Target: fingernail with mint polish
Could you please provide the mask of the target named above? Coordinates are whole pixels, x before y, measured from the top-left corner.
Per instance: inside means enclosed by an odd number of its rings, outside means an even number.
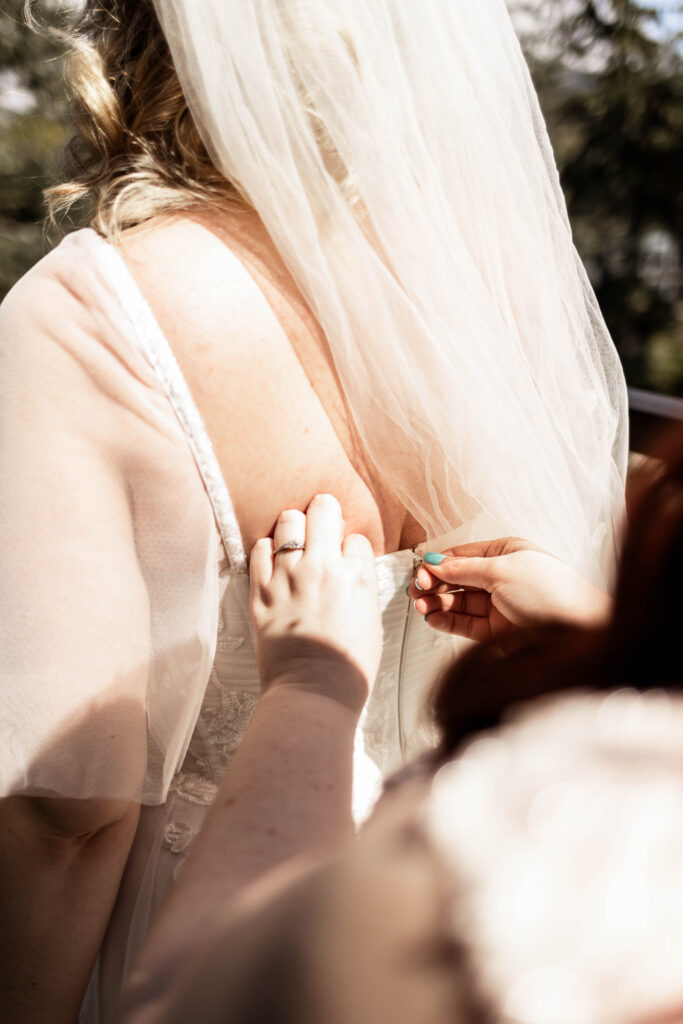
[[[444,561],[446,556],[442,554],[434,552],[427,552],[423,557],[423,562],[428,565],[438,566]]]
[[[416,578],[415,580],[414,578],[413,582],[415,586],[419,591],[423,591],[424,588],[422,588]]]

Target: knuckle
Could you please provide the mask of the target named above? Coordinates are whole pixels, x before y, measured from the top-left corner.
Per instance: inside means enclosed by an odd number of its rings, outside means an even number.
[[[272,542],[271,542],[270,538],[265,537],[263,538],[259,538],[253,545],[251,553],[251,560],[256,556],[264,556],[269,550]]]
[[[321,560],[309,561],[302,559],[298,566],[295,581],[299,585],[310,586],[320,584],[325,580],[327,573],[326,567]]]
[[[466,638],[470,640],[474,638],[475,620],[471,617],[467,617],[465,621],[464,628],[464,634]],[[455,626],[455,620],[454,623]]]
[[[518,564],[513,555],[508,558],[503,557],[491,560],[494,563],[490,565],[486,574],[486,582],[491,585],[499,583],[507,582],[513,578],[515,574],[515,566]]]
[[[266,620],[266,610],[264,606],[261,602],[253,602],[251,609],[251,615],[255,626],[258,629],[262,628]]]

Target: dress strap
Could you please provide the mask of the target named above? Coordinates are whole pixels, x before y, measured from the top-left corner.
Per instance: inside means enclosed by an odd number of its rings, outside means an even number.
[[[247,561],[240,530],[226,483],[223,477],[209,436],[178,363],[166,338],[119,251],[92,229],[84,229],[101,248],[102,257],[106,261],[108,282],[122,298],[122,306],[132,323],[139,347],[155,373],[182,427],[205,487],[226,552],[231,569],[235,572],[246,572]]]

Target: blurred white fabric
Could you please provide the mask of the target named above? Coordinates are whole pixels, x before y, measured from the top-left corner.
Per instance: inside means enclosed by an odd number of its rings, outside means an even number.
[[[556,695],[524,706],[502,727],[473,739],[456,759],[438,772],[424,815],[426,826],[444,861],[452,884],[452,921],[456,934],[465,940],[480,987],[499,1012],[494,1019],[517,1024],[621,1024],[627,1021],[680,1019],[671,1012],[683,1001],[683,941],[680,924],[683,907],[683,752],[683,698],[660,691],[619,691],[609,694]]]

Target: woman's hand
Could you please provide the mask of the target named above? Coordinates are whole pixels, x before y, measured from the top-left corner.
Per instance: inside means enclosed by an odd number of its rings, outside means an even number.
[[[587,626],[598,625],[609,615],[611,604],[609,596],[595,587],[564,562],[530,543],[517,537],[468,544],[446,550],[440,564],[422,564],[408,592],[415,600],[415,607],[434,629],[481,641],[510,632],[512,627],[525,627],[551,620]],[[429,560],[437,561],[440,556],[430,555]]]
[[[305,514],[298,511],[284,511],[278,519],[273,540],[260,539],[251,552],[251,607],[260,677],[264,692],[276,686],[288,685],[331,696],[360,713],[377,670],[381,651],[381,620],[374,558],[370,542],[360,534],[343,538],[343,523],[340,505],[332,495],[316,495]],[[296,542],[305,546],[305,550],[280,550],[283,545]]]
[[[238,912],[248,919],[254,908],[252,884],[288,862],[312,864],[338,851],[353,836],[352,803],[353,754],[358,717],[379,662],[381,629],[377,583],[372,548],[363,536],[344,537],[340,504],[330,495],[317,495],[306,512],[286,511],[278,519],[273,540],[258,540],[251,553],[251,606],[263,695],[223,779],[178,880],[148,938],[128,990],[129,1021],[163,1021],[168,1016],[169,980],[182,972],[190,949],[211,948],[224,928],[225,915]],[[276,551],[286,544],[305,545],[305,551],[293,549]]]

